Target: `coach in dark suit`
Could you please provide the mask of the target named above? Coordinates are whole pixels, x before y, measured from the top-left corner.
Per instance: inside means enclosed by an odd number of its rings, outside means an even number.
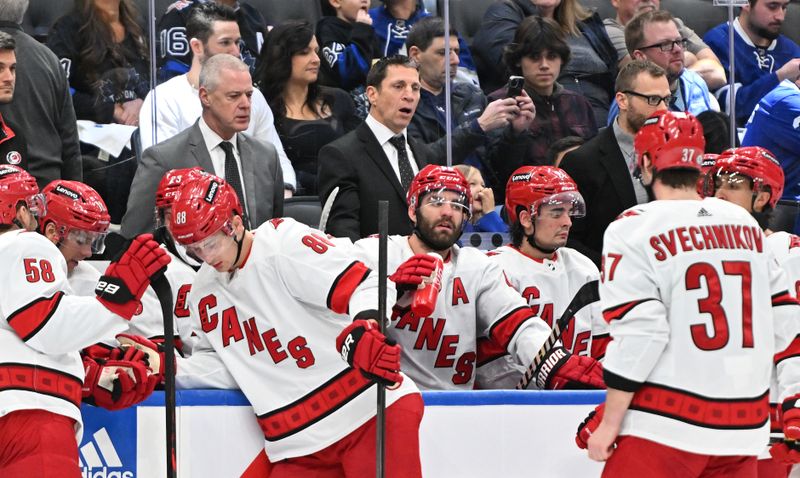
[[[129,237],[152,231],[156,189],[164,173],[172,169],[199,166],[208,172],[224,178],[233,186],[243,204],[249,228],[255,228],[267,220],[283,215],[283,178],[277,152],[274,146],[242,133],[248,126],[250,119],[250,98],[253,88],[248,66],[239,59],[227,54],[219,54],[207,60],[200,75],[200,98],[203,109],[202,116],[193,126],[171,138],[145,150],[132,184],[127,212],[122,221],[122,236]]]
[[[634,151],[634,136],[642,126],[646,118],[656,111],[666,109],[669,101],[670,89],[663,69],[648,60],[634,60],[621,70],[616,81],[616,100],[620,108],[620,113],[613,125],[600,131],[596,136],[577,149],[565,155],[560,165],[574,180],[586,203],[587,208],[586,217],[574,219],[567,246],[575,248],[600,266],[604,232],[610,223],[627,208],[649,201],[649,193],[639,180]]]
[[[320,198],[323,205],[335,187],[339,187],[325,230],[330,234],[355,240],[378,232],[378,200],[389,200],[389,234],[408,235],[413,228],[407,213],[406,193],[408,185],[419,170],[430,162],[435,162],[427,145],[416,143],[407,136],[406,129],[412,118],[420,97],[420,83],[418,70],[406,57],[396,56],[379,60],[371,69],[367,78],[367,95],[371,105],[370,113],[364,123],[351,132],[321,148],[318,158]]]

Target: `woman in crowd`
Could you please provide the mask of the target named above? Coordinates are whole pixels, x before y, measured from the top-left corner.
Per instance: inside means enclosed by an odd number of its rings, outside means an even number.
[[[562,66],[558,80],[565,88],[583,94],[591,103],[597,124],[605,124],[613,92],[617,69],[617,53],[607,34],[598,13],[588,11],[575,0],[508,0],[493,3],[486,11],[480,28],[473,41],[473,55],[477,57],[482,86],[487,91],[493,91],[507,81],[502,61],[505,46],[512,42],[517,28],[524,19],[531,16],[539,16],[555,20],[565,37],[571,51],[571,60]]]
[[[322,86],[317,83],[320,66],[319,47],[312,27],[307,21],[291,21],[273,28],[267,36],[259,60],[256,75],[257,84],[267,100],[275,116],[275,125],[287,154],[297,174],[299,194],[317,195],[317,154],[323,146],[354,128],[360,122],[349,94],[340,89]]]
[[[142,28],[138,21],[139,16],[133,0],[75,0],[73,10],[54,24],[48,37],[48,45],[60,60],[66,71],[77,119],[93,121],[102,124],[115,123],[138,127],[139,110],[149,89],[149,58],[147,41]],[[84,180],[98,191],[107,203],[112,223],[118,224],[125,213],[130,186],[136,167],[135,155],[126,149],[117,157],[111,157],[95,148],[82,144]]]

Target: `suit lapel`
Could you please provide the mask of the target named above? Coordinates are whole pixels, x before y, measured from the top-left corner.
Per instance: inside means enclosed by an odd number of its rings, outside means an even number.
[[[243,135],[237,133],[237,148],[239,153],[242,170],[241,172],[244,182],[244,189],[246,194],[247,212],[248,210],[251,225],[255,225],[258,217],[261,217],[257,213],[258,201],[256,201],[255,172],[255,153],[252,151],[250,143]]]
[[[603,130],[602,134],[604,135],[599,145],[599,156],[600,162],[607,171],[607,172],[624,208],[627,208],[637,204],[636,197],[628,167],[623,155],[617,143],[612,127],[608,127]]]
[[[199,166],[208,173],[214,174],[215,172],[208,149],[206,147],[199,125],[199,119],[192,127],[189,137],[189,143],[190,151]]]
[[[392,168],[386,155],[372,132],[366,124],[362,123],[357,130],[357,136],[364,145],[366,153],[369,158],[378,168],[381,171],[400,197],[405,200],[406,194],[402,187],[396,174]]]

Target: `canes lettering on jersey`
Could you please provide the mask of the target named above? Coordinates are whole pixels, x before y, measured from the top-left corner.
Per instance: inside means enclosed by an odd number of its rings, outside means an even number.
[[[473,351],[464,352],[456,358],[460,338],[460,334],[444,334],[447,319],[430,317],[420,318],[413,314],[410,309],[406,308],[395,307],[393,319],[398,321],[393,325],[395,329],[418,333],[413,346],[413,350],[423,350],[438,351],[433,364],[433,368],[453,368],[454,372],[451,379],[453,384],[460,385],[468,383],[472,378],[477,354]],[[458,300],[464,299],[465,303],[469,302],[462,285],[460,290],[464,295],[457,295],[458,289],[454,287],[453,294],[453,304],[456,305]]]
[[[236,343],[246,339],[251,356],[266,350],[274,363],[279,364],[290,356],[294,359],[297,367],[303,369],[313,366],[316,360],[313,353],[308,346],[306,338],[301,336],[297,336],[288,340],[284,346],[275,328],[271,328],[262,333],[258,329],[255,317],[244,320],[240,320],[235,307],[230,307],[221,311],[221,322],[220,315],[216,310],[217,300],[213,293],[201,298],[198,302],[198,311],[202,329],[205,333],[209,334],[220,328],[222,346],[226,348],[230,346],[231,342]]]

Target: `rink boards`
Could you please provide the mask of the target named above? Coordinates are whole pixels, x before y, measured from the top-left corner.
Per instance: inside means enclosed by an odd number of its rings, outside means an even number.
[[[604,396],[603,391],[476,391],[472,392],[423,392],[426,407],[420,434],[423,472],[425,477],[570,477],[599,476],[600,465],[589,460],[585,452],[574,445],[576,427]],[[177,392],[178,448],[179,478],[199,478],[256,477],[257,458],[263,447],[263,436],[246,399],[239,391],[194,390]],[[164,393],[157,392],[138,407],[112,413],[90,406],[83,406],[84,430],[80,456],[84,478],[152,478],[165,476]]]

